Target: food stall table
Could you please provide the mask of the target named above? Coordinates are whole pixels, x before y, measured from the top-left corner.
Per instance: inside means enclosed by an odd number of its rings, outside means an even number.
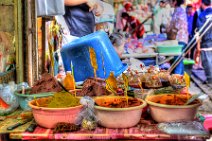
[[[18,109],[18,110],[7,116],[4,117],[7,118],[2,121],[0,121],[0,140],[5,140],[5,138],[8,138],[8,134],[10,138],[11,139],[32,140],[109,140],[113,139],[115,140],[119,139],[142,140],[151,140],[155,139],[160,140],[193,140],[191,141],[198,140],[205,140],[211,137],[210,136],[209,134],[189,135],[174,135],[168,134],[159,130],[156,123],[146,115],[145,118],[143,116],[137,125],[131,128],[125,129],[110,129],[99,126],[95,130],[91,131],[87,131],[82,129],[80,131],[65,133],[53,133],[53,129],[48,129],[37,126],[34,131],[35,132],[29,133],[31,132],[26,132],[26,130],[30,125],[33,122],[31,121],[15,129],[11,130],[5,130],[10,126],[16,124],[18,120],[17,117],[22,114],[22,110]]]
[[[191,141],[198,140],[205,140],[209,138],[211,136],[207,135],[170,135],[158,130],[157,125],[158,124],[152,124],[151,121],[147,120],[141,120],[139,124],[137,126],[127,129],[110,129],[102,127],[97,127],[96,130],[92,131],[86,131],[81,130],[76,132],[64,133],[56,133],[54,134],[52,129],[47,129],[37,126],[33,133],[25,132],[18,132],[10,133],[10,139],[34,140],[113,140],[121,139],[140,140],[151,140],[155,139],[160,140],[193,140]]]
[[[33,133],[23,132],[22,134],[21,132],[17,133],[10,133],[10,139],[35,140],[41,140],[45,139],[54,140],[99,140],[123,139],[144,140],[149,140],[153,139],[162,140],[193,140],[191,141],[198,140],[205,140],[209,138],[208,134],[203,136],[201,135],[169,135],[159,131],[156,126],[157,125],[136,125],[138,126],[132,128],[126,129],[110,129],[99,127],[96,130],[92,131],[81,131],[69,133],[63,133],[53,134],[53,130],[39,127],[37,127]]]

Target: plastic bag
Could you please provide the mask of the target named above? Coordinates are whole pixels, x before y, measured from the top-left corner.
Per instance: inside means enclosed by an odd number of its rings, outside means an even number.
[[[48,16],[63,15],[65,14],[64,0],[36,0],[37,8],[37,16]]]
[[[172,74],[170,78],[169,76],[169,81],[171,85],[172,86],[178,89],[180,89],[186,86],[186,83],[183,75],[176,74]]]
[[[17,90],[21,90],[30,88],[27,82],[21,82],[23,83],[19,83],[17,86]]]
[[[206,131],[201,123],[196,121],[186,121],[184,122],[180,122],[166,123],[162,123],[158,124],[158,129],[169,134],[184,135],[205,135],[209,133]]]
[[[145,86],[149,88],[158,88],[162,86],[162,84],[160,79],[158,75],[159,74],[147,73],[146,74],[146,80],[148,81],[145,82]]]
[[[95,103],[93,99],[87,96],[86,96],[82,98],[81,97],[80,103],[84,106],[83,110],[82,110],[77,118],[77,120],[76,124],[79,125],[81,124],[82,128],[88,130],[94,130],[97,126],[97,119],[94,112],[94,105]]]
[[[18,97],[18,101],[22,110],[27,111],[32,109],[28,106],[28,102],[34,99],[32,98],[34,97],[24,97],[18,96],[17,99]],[[21,84],[20,82],[17,86],[17,90],[16,91],[21,93],[19,94],[27,94],[31,91],[29,91],[30,89],[28,88],[30,88],[28,84],[29,83],[23,82]]]
[[[14,94],[14,92],[17,88],[16,84],[14,82],[10,82],[9,85],[5,85],[1,86],[0,91],[0,101],[1,99],[0,103],[1,101],[0,106],[0,115],[6,115],[11,113],[17,109],[19,105],[17,97]]]
[[[152,89],[134,89],[134,92],[133,90],[135,98],[139,98],[145,100],[147,96],[152,95],[154,94],[154,90]]]

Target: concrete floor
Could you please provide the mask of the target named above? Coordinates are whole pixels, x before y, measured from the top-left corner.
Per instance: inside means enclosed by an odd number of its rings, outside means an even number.
[[[202,100],[203,104],[199,109],[199,112],[202,113],[212,114],[212,102],[209,96],[202,91],[194,82],[191,82],[190,89],[189,87],[189,92],[192,94],[196,94],[203,93],[204,95],[199,98]]]

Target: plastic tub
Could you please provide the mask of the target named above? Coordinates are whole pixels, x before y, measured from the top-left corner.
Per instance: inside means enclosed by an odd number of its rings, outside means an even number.
[[[111,108],[99,106],[96,105],[95,108],[95,113],[99,122],[100,125],[104,127],[111,128],[129,128],[135,126],[140,121],[143,109],[146,105],[147,105],[145,101],[141,99],[137,99],[142,102],[142,104],[138,106],[126,108]],[[122,98],[124,97],[112,96],[99,96],[101,97],[96,97],[95,100],[96,101],[103,99],[111,99],[118,98]]]
[[[191,59],[184,59],[183,62],[184,65],[194,65],[195,63],[195,61]]]
[[[152,101],[156,99],[159,99],[164,98],[162,97],[170,94],[161,94],[159,95],[154,95],[148,96],[145,100],[149,106],[151,117],[156,121],[160,123],[161,122],[172,122],[185,121],[189,121],[194,120],[195,117],[197,112],[198,107],[202,105],[201,101],[197,100],[200,102],[192,105],[169,105],[161,104],[153,102]],[[188,97],[185,95],[181,95],[181,97]]]
[[[86,79],[90,77],[93,77],[94,75],[93,69],[90,62],[89,47],[95,48],[94,49],[96,54],[98,67],[97,72],[97,77],[103,78],[103,79],[108,77],[111,71],[113,71],[115,76],[117,76],[127,69],[127,65],[122,63],[118,55],[115,51],[109,39],[107,34],[104,32],[100,31],[88,35],[78,39],[62,47],[61,52],[61,54],[64,66],[66,71],[71,71],[71,62],[73,63],[74,69],[74,74],[75,80],[76,82],[80,81],[84,81]],[[103,65],[103,61],[104,63],[104,68]],[[104,74],[104,70],[105,68],[105,72]]]
[[[183,45],[160,45],[158,46],[157,47],[158,53],[181,53],[182,51],[182,49]]]
[[[71,123],[75,123],[78,116],[83,107],[82,105],[77,106],[73,107],[63,108],[53,108],[41,107],[35,106],[35,100],[33,100],[29,102],[29,106],[32,108],[32,112],[35,120],[40,126],[47,128],[54,128],[57,123],[62,122]],[[47,98],[41,98],[37,100],[48,100],[48,96]]]
[[[35,94],[29,94],[29,93],[31,89],[26,89],[26,93],[25,94],[21,94],[20,91],[15,91],[14,95],[15,94],[17,96],[19,104],[22,110],[27,110],[31,109],[28,104],[28,102],[34,99],[34,98],[38,98],[52,96],[54,95],[54,92],[50,92]]]

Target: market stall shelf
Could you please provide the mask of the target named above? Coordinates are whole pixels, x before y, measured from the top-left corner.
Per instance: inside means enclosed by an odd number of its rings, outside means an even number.
[[[122,55],[121,59],[130,58],[141,58],[139,59],[148,58],[155,58],[156,64],[156,65],[160,65],[169,61],[175,57],[173,56],[178,56],[182,54],[180,53],[133,53],[129,54],[122,54]],[[161,56],[165,56],[166,58],[165,60],[159,61],[159,57]]]
[[[144,54],[138,53],[134,53],[130,54],[124,54],[122,55],[122,59],[127,58],[133,57],[136,58],[144,58],[157,57],[158,54],[156,53],[144,53],[146,54],[142,53]]]

